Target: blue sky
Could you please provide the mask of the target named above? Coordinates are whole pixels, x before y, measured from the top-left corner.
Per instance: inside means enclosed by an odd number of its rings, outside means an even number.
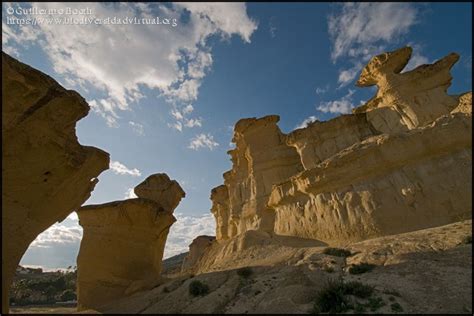
[[[30,8],[29,4],[3,4],[2,18],[3,50],[24,62],[47,73],[66,87],[77,90],[92,106],[91,113],[77,124],[78,139],[82,144],[96,146],[109,152],[112,160],[111,169],[102,173],[91,197],[85,204],[94,204],[127,198],[132,188],[152,173],[164,172],[179,182],[186,192],[186,197],[175,211],[178,221],[172,228],[165,255],[176,254],[185,250],[190,241],[199,234],[213,234],[214,226],[210,212],[210,190],[223,182],[222,174],[232,167],[226,151],[231,148],[232,126],[241,118],[278,114],[281,118],[279,126],[286,133],[313,119],[326,120],[349,111],[375,94],[375,89],[354,87],[361,69],[373,55],[408,45],[414,48],[412,60],[406,69],[425,63],[431,63],[453,51],[462,56],[452,71],[454,79],[448,93],[455,94],[472,90],[472,3],[362,3],[321,3],[121,4],[76,3],[72,4],[33,4],[40,9],[63,8],[84,9],[89,6],[93,14],[73,16],[79,18],[93,16],[102,19],[117,17],[155,17],[176,19],[176,25],[64,25],[65,20],[56,20],[49,26],[42,18],[64,18],[68,16],[24,15],[17,7]],[[63,267],[74,263],[81,234],[76,217],[72,214],[66,221],[53,227],[37,239],[23,259],[24,264]],[[14,15],[18,18],[36,18],[38,24],[19,27],[6,21]],[[14,14],[8,14],[8,8],[14,8]]]

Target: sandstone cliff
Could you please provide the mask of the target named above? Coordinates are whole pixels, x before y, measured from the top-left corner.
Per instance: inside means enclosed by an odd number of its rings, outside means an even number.
[[[172,213],[185,194],[177,182],[171,179],[165,174],[156,174],[150,176],[134,188],[138,198],[97,205],[90,205],[82,207],[78,212],[79,222],[84,229],[83,236],[77,260],[78,274],[77,286],[78,302],[78,311],[90,308],[95,309],[113,300],[118,299],[138,291],[152,287],[160,281],[160,277],[164,248],[169,229],[176,220]]]
[[[295,149],[286,145],[284,136],[276,124],[279,120],[278,116],[273,115],[258,119],[242,119],[235,125],[233,141],[236,145],[235,149],[229,151],[233,165],[232,170],[224,174],[224,182],[227,189],[227,194],[223,187],[217,188],[211,197],[216,205],[213,209],[215,214],[219,213],[218,218],[227,218],[227,220],[217,219],[221,224],[218,229],[218,239],[225,238],[230,238],[251,229],[257,229],[272,232],[274,223],[274,212],[268,208],[267,203],[273,184],[284,180],[298,172],[303,170],[299,156]]]
[[[446,93],[451,81],[450,69],[459,58],[455,52],[430,65],[423,65],[404,73],[400,73],[408,62],[412,52],[410,47],[374,56],[363,70],[357,83],[361,87],[377,85],[378,89],[376,96],[349,115],[343,115],[324,122],[316,121],[308,126],[285,135],[276,126],[277,116],[241,120],[236,124],[233,140],[237,147],[230,152],[233,164],[232,170],[224,174],[224,185],[214,189],[211,195],[212,209],[217,225],[216,236],[219,243],[250,230],[256,230],[272,234],[314,239],[335,245],[442,225],[471,217],[472,205],[472,92],[455,97]]]
[[[89,107],[85,100],[75,91],[66,90],[50,77],[18,61],[2,52],[2,156],[3,160],[2,171],[2,313],[8,312],[8,290],[18,263],[31,242],[43,231],[56,222],[62,220],[89,198],[90,194],[98,180],[96,178],[100,173],[108,168],[109,158],[107,153],[94,147],[83,146],[78,142],[75,132],[76,122],[87,115]]]

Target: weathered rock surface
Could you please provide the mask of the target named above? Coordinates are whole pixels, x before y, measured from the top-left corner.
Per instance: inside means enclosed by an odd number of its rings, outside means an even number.
[[[447,95],[446,91],[451,84],[450,68],[459,60],[459,55],[452,53],[432,64],[420,66],[408,72],[400,73],[407,64],[412,54],[412,49],[408,46],[394,51],[381,54],[372,58],[368,64],[363,70],[356,84],[361,87],[366,87],[376,85],[378,89],[377,94],[363,106],[356,109],[354,113],[367,113],[367,120],[379,131],[386,133],[400,132],[426,125],[441,116],[449,113],[458,103],[458,97]]]
[[[152,287],[159,283],[165,243],[170,227],[176,220],[172,213],[185,193],[176,181],[172,181],[165,174],[157,174],[149,177],[135,188],[135,193],[143,197],[97,205],[90,205],[82,207],[78,212],[79,222],[84,229],[83,236],[77,261],[78,271],[78,310],[97,308],[113,300],[124,297],[137,291]]]
[[[235,149],[230,152],[233,164],[232,171],[224,173],[224,186],[219,186],[211,192],[212,212],[216,218],[218,241],[226,240],[250,230],[260,230],[273,234],[313,239],[335,245],[442,225],[472,217],[472,93],[455,96],[445,94],[452,80],[449,70],[460,57],[453,53],[430,65],[423,65],[401,74],[411,55],[411,48],[405,47],[396,51],[382,54],[373,58],[363,70],[358,82],[358,86],[378,85],[377,95],[364,105],[354,110],[354,114],[340,116],[325,122],[316,121],[305,128],[296,130],[287,135],[282,134],[276,125],[278,116],[240,120],[236,125],[234,135]],[[259,218],[258,222],[267,222],[265,229],[258,225],[252,225],[252,218]],[[256,195],[258,203],[253,203]]]
[[[134,192],[139,198],[143,198],[152,200],[159,204],[163,209],[168,211],[173,212],[178,205],[180,201],[185,195],[185,193],[178,183],[178,182],[174,180],[170,180],[167,174],[161,173],[163,174],[154,174],[149,176],[141,183],[134,188]]]
[[[222,201],[226,195],[224,187],[216,188],[220,193],[214,193],[217,205],[212,209],[219,210],[218,220],[220,224],[217,239],[232,237],[251,229],[255,230],[272,231],[274,223],[274,213],[266,206],[273,184],[282,181],[295,174],[303,169],[299,156],[294,148],[286,145],[284,137],[276,123],[280,120],[278,116],[274,115],[261,118],[242,119],[235,125],[233,141],[236,145],[235,149],[229,151],[233,165],[232,170],[224,174],[224,183],[228,191],[228,203]]]
[[[99,312],[110,313],[178,314],[221,313],[267,313],[290,314],[311,312],[317,295],[328,280],[358,281],[375,288],[370,299],[384,302],[372,310],[366,308],[365,313],[394,313],[391,305],[397,303],[404,313],[461,313],[472,314],[472,244],[465,244],[465,237],[471,236],[472,221],[468,220],[444,226],[397,235],[388,236],[351,244],[347,248],[353,255],[347,258],[333,256],[322,253],[326,247],[297,242],[291,243],[264,237],[266,233],[261,231],[249,231],[244,234],[260,234],[265,243],[235,252],[228,259],[225,267],[214,267],[207,272],[195,276],[185,275],[171,280],[149,291],[142,292],[100,308]],[[194,296],[189,293],[190,283],[197,280],[209,286],[209,294],[202,296]],[[357,275],[349,274],[348,268],[361,262],[365,262],[376,265],[372,271]],[[245,277],[238,273],[240,267],[249,267],[251,273]],[[220,243],[214,243],[212,247],[222,247],[233,240],[228,240]],[[356,302],[367,304],[368,300],[352,298]]]
[[[76,122],[87,115],[90,106],[77,92],[65,89],[49,76],[22,63],[2,52],[2,227],[2,313],[8,312],[8,290],[18,263],[31,242],[41,233],[56,222],[62,220],[89,198],[90,194],[98,180],[96,178],[100,173],[108,168],[109,158],[107,153],[96,148],[79,144],[75,131]]]
[[[182,271],[191,272],[196,265],[197,261],[206,253],[206,251],[212,244],[216,240],[216,236],[210,236],[202,235],[195,238],[189,246],[189,251],[188,255],[184,259],[182,267]]]

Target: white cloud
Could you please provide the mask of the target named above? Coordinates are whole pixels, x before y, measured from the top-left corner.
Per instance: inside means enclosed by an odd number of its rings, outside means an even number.
[[[187,106],[183,108],[183,112],[184,114],[188,114],[192,112],[193,112],[194,108],[190,103],[188,106],[187,104]]]
[[[340,84],[338,88],[340,88],[345,86],[354,80],[358,73],[360,72],[362,68],[362,64],[358,63],[357,64],[350,68],[345,70],[340,71],[338,79],[338,83]]]
[[[68,244],[72,245],[79,244],[82,238],[82,228],[78,225],[73,227],[67,226],[61,223],[56,223],[50,227],[42,233],[31,243],[30,248],[52,248],[59,245],[64,245]]]
[[[318,105],[317,110],[322,112],[325,113],[346,114],[350,114],[352,109],[354,106],[352,103],[352,95],[353,95],[355,91],[350,89],[349,89],[348,93],[340,99],[338,100],[331,101],[325,102],[321,102],[319,106]]]
[[[202,125],[202,120],[200,119],[186,119],[186,121],[184,125],[187,127],[191,127],[190,128],[198,126],[199,127],[203,126]]]
[[[357,58],[362,57],[366,58],[371,55],[375,49],[380,49],[379,44],[395,42],[401,36],[405,34],[409,31],[410,27],[417,23],[417,9],[412,3],[390,3],[344,3],[340,12],[329,16],[328,23],[329,34],[333,44],[331,55],[332,60],[335,61],[339,58],[345,56],[349,56]]]
[[[420,54],[419,52],[415,51],[411,57],[411,58],[408,63],[403,70],[403,72],[409,71],[419,66],[424,64],[428,64],[429,62],[428,58]]]
[[[209,134],[205,134],[201,133],[191,140],[190,144],[189,144],[188,148],[195,150],[199,150],[201,148],[207,148],[211,150],[212,150],[219,145],[218,143],[214,141],[213,136]]]
[[[78,220],[78,216],[76,212],[71,212],[73,213],[69,214],[67,218],[71,220],[75,220],[76,221]]]
[[[321,87],[317,87],[316,90],[316,94],[320,95],[321,94],[326,94],[324,93],[328,92],[329,88],[329,84],[325,85],[327,86]]]
[[[198,127],[202,127],[202,118],[188,118],[187,116],[191,113],[193,112],[194,108],[192,105],[187,105],[180,111],[176,109],[171,110],[171,115],[177,120],[173,123],[168,123],[168,126],[181,132],[183,129],[183,127],[189,127],[187,128]]]
[[[129,120],[129,124],[134,132],[139,135],[142,136],[144,135],[144,126],[141,124],[136,122],[130,121]]]
[[[306,128],[309,124],[318,120],[318,117],[314,116],[310,116],[304,120],[299,124],[295,127],[295,129]]]
[[[183,127],[182,123],[178,121],[174,123],[168,123],[168,127],[173,128],[181,132]]]
[[[210,213],[198,216],[187,216],[180,213],[176,213],[175,216],[178,220],[171,226],[165,247],[164,258],[166,258],[185,252],[189,251],[189,245],[198,235],[208,235],[215,236],[215,220],[212,214]]]
[[[109,166],[112,171],[116,174],[123,175],[129,175],[134,176],[136,177],[141,176],[141,172],[136,168],[130,169],[121,163],[117,161],[112,161],[111,159]]]
[[[128,188],[126,192],[124,198],[127,199],[131,199],[139,197],[135,194],[134,189],[135,188]]]
[[[240,36],[244,42],[250,42],[250,37],[257,27],[257,23],[248,17],[245,3],[188,3],[180,2],[167,4],[155,3],[117,3],[113,4],[97,3],[68,3],[67,7],[74,9],[83,9],[88,6],[92,11],[91,17],[102,19],[111,18],[152,18],[159,16],[163,18],[176,19],[176,27],[169,25],[136,24],[132,25],[95,25],[59,25],[44,23],[34,26],[30,25],[2,28],[3,40],[3,48],[12,51],[31,42],[38,44],[50,59],[56,73],[64,77],[79,78],[102,92],[91,105],[94,111],[105,118],[109,126],[118,126],[119,111],[131,110],[129,106],[144,96],[139,89],[143,87],[154,89],[173,105],[192,102],[198,97],[198,91],[202,80],[212,65],[211,48],[207,40],[210,36],[217,34],[226,39],[234,35]],[[37,9],[64,9],[65,3],[34,3]],[[84,18],[84,15],[46,15],[41,18]],[[179,18],[189,12],[189,18],[185,23]],[[31,6],[22,2],[21,7]]]

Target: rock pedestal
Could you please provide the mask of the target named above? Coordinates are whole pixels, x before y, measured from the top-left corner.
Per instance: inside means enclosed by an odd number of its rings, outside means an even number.
[[[171,181],[166,174],[157,174],[149,177],[134,189],[139,198],[96,205],[91,205],[83,207],[78,211],[79,221],[84,230],[83,238],[77,260],[78,272],[78,310],[91,309],[99,310],[103,305],[133,293],[156,285],[160,278],[164,248],[170,227],[176,220],[172,214],[181,199],[186,195],[176,181]]]

